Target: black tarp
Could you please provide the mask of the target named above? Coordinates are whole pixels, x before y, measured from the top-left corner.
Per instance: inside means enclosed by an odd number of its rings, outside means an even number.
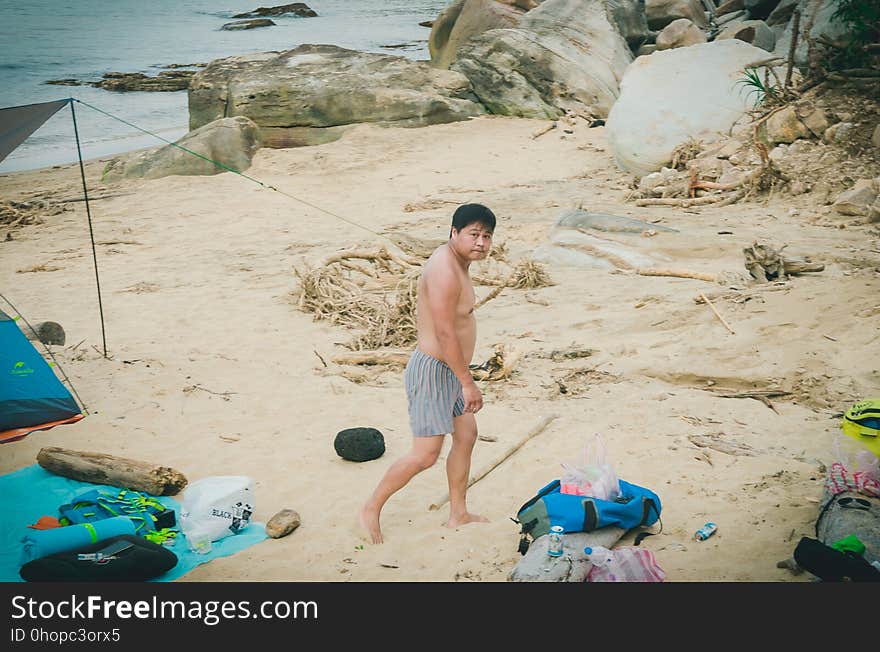
[[[25,140],[59,110],[72,101],[68,98],[63,100],[4,108],[0,108],[0,162],[4,159]]]

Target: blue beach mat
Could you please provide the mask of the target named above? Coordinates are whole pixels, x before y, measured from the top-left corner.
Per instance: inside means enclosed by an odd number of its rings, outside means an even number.
[[[23,548],[22,539],[37,531],[27,527],[43,516],[59,516],[57,508],[88,489],[116,489],[105,485],[90,484],[56,475],[35,464],[4,475],[0,476],[0,495],[3,501],[3,526],[0,530],[0,582],[23,582],[18,570],[22,567]],[[264,524],[251,521],[245,529],[238,533],[213,542],[211,551],[206,554],[198,554],[190,551],[182,532],[178,534],[174,543],[169,549],[178,557],[178,564],[166,573],[152,581],[172,581],[181,577],[197,566],[217,558],[232,555],[266,539]],[[171,497],[157,497],[158,501],[179,516],[180,504]]]

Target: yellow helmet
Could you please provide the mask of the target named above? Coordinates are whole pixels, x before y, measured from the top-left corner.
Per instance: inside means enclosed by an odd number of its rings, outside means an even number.
[[[859,442],[875,455],[880,457],[880,399],[869,399],[856,403],[844,413],[841,426],[843,433]]]

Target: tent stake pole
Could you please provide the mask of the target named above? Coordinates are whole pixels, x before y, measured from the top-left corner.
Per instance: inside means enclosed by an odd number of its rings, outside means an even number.
[[[78,131],[73,98],[71,98],[70,104],[76,142],[79,164],[89,227],[90,236],[96,280],[97,291],[103,343],[103,355],[107,359],[107,350],[102,303],[95,244],[86,181]]]

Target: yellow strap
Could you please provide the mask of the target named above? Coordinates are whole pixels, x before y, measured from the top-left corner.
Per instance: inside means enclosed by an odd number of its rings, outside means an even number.
[[[92,539],[92,543],[97,542],[98,538],[94,526],[89,523],[83,523],[83,524],[90,534]]]

